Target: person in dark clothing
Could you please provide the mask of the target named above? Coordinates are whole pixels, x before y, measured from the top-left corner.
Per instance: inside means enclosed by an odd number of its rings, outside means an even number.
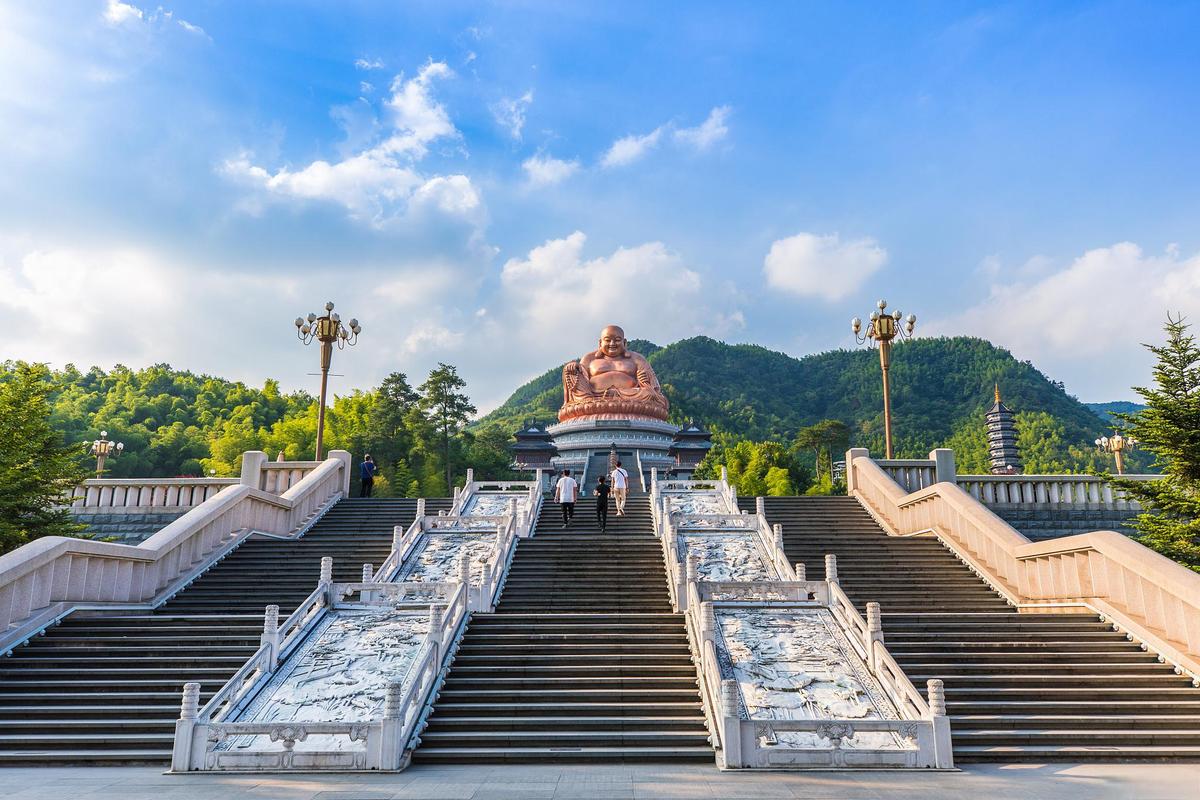
[[[368,498],[372,496],[374,479],[377,468],[370,454],[365,454],[364,459],[360,465],[360,477],[361,481],[360,498]]]
[[[608,512],[608,500],[611,488],[607,481],[605,476],[601,475],[598,478],[595,490],[597,521],[602,532],[606,531]]]

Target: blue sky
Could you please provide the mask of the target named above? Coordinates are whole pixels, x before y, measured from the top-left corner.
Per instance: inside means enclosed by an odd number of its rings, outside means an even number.
[[[1200,7],[1193,3],[826,4],[630,3],[147,3],[104,0],[39,4],[0,1],[0,310],[22,334],[4,356],[82,364],[162,362],[256,382],[275,375],[289,387],[309,386],[316,357],[292,339],[291,320],[331,299],[365,325],[361,345],[337,357],[335,389],[371,385],[394,369],[418,378],[438,360],[458,364],[481,408],[492,407],[525,379],[590,347],[603,323],[663,343],[694,334],[763,344],[798,355],[852,344],[847,320],[867,313],[879,296],[919,318],[918,333],[980,334],[1029,359],[1084,400],[1131,398],[1130,384],[1147,383],[1149,362],[1137,342],[1156,340],[1166,311],[1200,312],[1200,151],[1194,141],[1200,109]]]

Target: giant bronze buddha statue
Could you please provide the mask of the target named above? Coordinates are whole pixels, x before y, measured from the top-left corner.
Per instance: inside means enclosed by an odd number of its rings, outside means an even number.
[[[563,366],[564,403],[559,412],[559,421],[613,417],[645,418],[666,421],[669,405],[652,368],[645,357],[628,349],[623,329],[611,324],[601,332],[598,349]]]

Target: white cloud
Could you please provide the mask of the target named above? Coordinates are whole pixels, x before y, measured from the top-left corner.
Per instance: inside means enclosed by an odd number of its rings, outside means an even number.
[[[374,91],[374,85],[366,81],[360,81],[359,88],[361,94],[368,94]]]
[[[421,325],[413,330],[403,341],[403,350],[409,354],[426,353],[430,351],[442,351],[455,350],[461,346],[465,338],[465,334],[460,331],[454,331],[443,325],[433,322],[429,322]]]
[[[219,171],[228,178],[284,199],[331,201],[345,207],[353,217],[379,226],[404,216],[412,208],[434,209],[453,217],[476,221],[482,204],[480,194],[465,174],[423,176],[414,165],[426,156],[433,142],[460,137],[445,108],[430,95],[433,80],[454,75],[444,63],[429,61],[412,80],[399,75],[392,83],[391,94],[386,103],[391,122],[382,140],[378,140],[380,127],[364,100],[355,105],[335,107],[331,113],[347,133],[347,142],[364,148],[336,162],[318,159],[299,169],[284,167],[272,171],[253,163],[246,154],[225,161]],[[241,208],[254,209],[254,203],[241,203]]]
[[[585,234],[577,231],[564,238],[551,240],[531,250],[526,257],[507,260],[501,271],[504,306],[487,317],[520,338],[534,358],[531,367],[562,357],[563,346],[585,350],[605,324],[621,324],[629,336],[668,341],[699,333],[722,333],[711,322],[723,313],[724,324],[738,326],[738,313],[713,308],[714,297],[706,292],[700,273],[688,268],[681,256],[657,241],[617,250],[607,256],[584,258]]]
[[[383,68],[384,64],[381,59],[378,58],[369,60],[364,58],[357,58],[353,65],[358,69],[363,70],[378,70]]]
[[[526,159],[522,165],[530,184],[534,186],[548,186],[557,184],[568,178],[580,169],[580,164],[578,160],[565,161],[551,156],[539,154]]]
[[[931,321],[926,332],[981,336],[1012,350],[1019,358],[1030,359],[1050,375],[1068,381],[1068,388],[1086,399],[1097,400],[1130,397],[1129,384],[1145,385],[1152,380],[1148,369],[1151,359],[1140,343],[1163,341],[1162,326],[1168,312],[1188,314],[1194,323],[1200,323],[1200,252],[1183,259],[1177,248],[1169,247],[1160,255],[1146,255],[1137,244],[1125,242],[1085,252],[1065,268],[1055,269],[1041,256],[1019,270],[998,270],[987,299],[956,314]]]
[[[403,75],[399,75],[392,81],[391,96],[385,103],[392,115],[392,123],[396,132],[379,146],[382,151],[394,155],[407,155],[419,159],[426,155],[430,143],[443,138],[457,138],[459,134],[444,107],[433,99],[430,93],[432,82],[436,79],[453,77],[454,73],[444,62],[429,61],[421,69],[415,78],[404,80]]]
[[[775,241],[764,260],[764,273],[769,286],[797,295],[817,297],[829,300],[838,300],[848,296],[859,288],[868,277],[880,269],[887,261],[887,253],[872,237],[842,241],[838,234],[824,235],[803,232],[793,236]]]
[[[490,106],[490,110],[495,120],[509,135],[514,140],[520,141],[526,118],[526,112],[534,100],[533,90],[529,90],[517,99],[504,98]]]
[[[641,136],[635,135],[626,136],[615,141],[601,159],[602,166],[607,167],[625,166],[638,160],[644,156],[658,144],[666,126],[661,126],[650,133]]]
[[[677,129],[673,134],[676,141],[689,146],[699,151],[705,151],[721,140],[725,139],[729,131],[726,122],[731,111],[731,107],[726,105],[713,108],[706,120],[697,127]]]
[[[211,39],[203,28],[197,25],[191,23],[183,19],[177,20],[177,24],[187,32],[207,38]]]
[[[132,5],[116,0],[107,0],[103,15],[104,19],[111,25],[119,25],[145,18],[142,10]]]

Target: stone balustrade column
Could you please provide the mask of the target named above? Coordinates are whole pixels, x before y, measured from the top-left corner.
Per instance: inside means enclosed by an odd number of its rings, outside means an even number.
[[[469,467],[466,471],[466,477],[465,482],[467,486],[468,486],[474,482],[474,469]],[[466,486],[463,486],[464,490],[466,489]]]
[[[388,682],[386,689],[383,718],[387,720],[395,720],[400,718],[401,703],[403,694],[403,683],[399,680],[393,680]]]
[[[837,559],[835,554],[827,554],[825,557],[825,580],[828,582],[838,582],[837,563]]]
[[[277,666],[280,642],[279,631],[279,606],[275,604],[265,606],[263,632],[260,638],[260,645],[269,645],[270,662],[272,670]]]
[[[783,533],[781,524],[777,523],[773,525],[773,543],[778,552],[782,555],[783,553]]]
[[[392,551],[399,551],[401,547],[402,541],[406,531],[402,525],[396,525],[393,529]]]
[[[426,502],[425,498],[417,498],[416,505],[415,518],[420,519],[426,515]]]
[[[699,574],[700,556],[694,553],[688,554],[686,565],[686,581],[689,583],[694,583],[699,581]],[[681,597],[681,605],[686,605],[687,599]]]
[[[442,630],[445,610],[443,606],[435,603],[430,605],[429,611],[430,615],[428,638],[434,650],[436,663],[440,664],[442,657],[442,650],[441,650],[443,631]]]
[[[806,570],[806,566],[804,562],[796,562],[794,566],[794,570],[797,581],[807,581]]]
[[[333,560],[331,556],[325,556],[321,558],[319,580],[319,588],[323,587],[324,590],[321,601],[322,605],[329,607],[333,606],[337,599],[332,596],[333,576]]]
[[[183,687],[182,696],[180,718],[182,720],[195,720],[198,718],[201,683],[196,682],[186,682]]]
[[[471,565],[470,553],[465,545],[459,553],[458,564],[458,574],[459,582],[467,584],[468,590],[472,582]]]
[[[927,682],[927,688],[928,702],[931,715],[935,717],[943,716],[947,716],[944,687],[943,681],[939,679],[929,679]]]
[[[723,466],[722,465],[720,473],[720,481],[728,483],[728,472],[727,467]]]
[[[736,679],[724,679],[721,683],[720,703],[722,723],[721,728],[722,734],[721,739],[724,752],[725,767],[730,768],[743,767],[741,751],[741,736],[739,688]]]
[[[700,623],[702,638],[704,640],[715,639],[716,631],[716,625],[715,608],[712,602],[702,602],[700,609]]]
[[[867,631],[864,644],[868,655],[868,662],[873,672],[877,669],[877,653],[876,642],[882,647],[884,642],[881,619],[881,610],[879,602],[868,602],[866,607],[867,615]]]
[[[518,503],[517,498],[513,497],[509,498],[508,507],[508,511],[509,515],[512,519],[512,523],[514,530],[514,534],[518,519]]]
[[[765,517],[765,498],[761,496],[757,496],[755,500],[755,513]]]

